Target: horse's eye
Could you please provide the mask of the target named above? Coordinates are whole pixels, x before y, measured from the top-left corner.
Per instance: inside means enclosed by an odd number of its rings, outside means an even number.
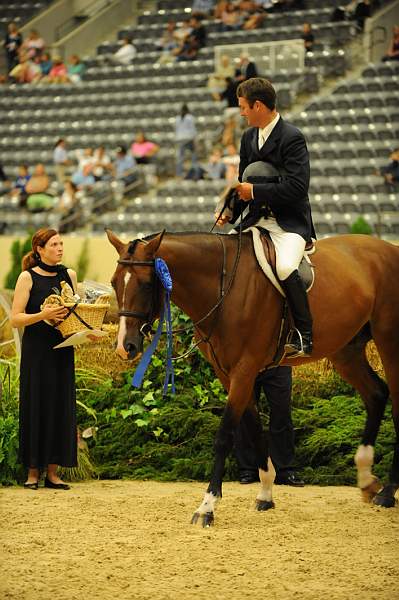
[[[152,283],[150,282],[143,282],[141,286],[142,291],[147,292],[151,292],[152,290]]]

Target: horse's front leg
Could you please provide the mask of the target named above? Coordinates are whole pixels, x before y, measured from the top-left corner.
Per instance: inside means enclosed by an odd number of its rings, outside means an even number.
[[[224,410],[220,426],[217,432],[214,445],[215,457],[210,482],[202,502],[192,517],[191,523],[196,524],[200,518],[204,527],[208,527],[212,525],[214,521],[214,513],[217,502],[222,496],[222,484],[225,468],[225,462],[227,457],[231,451],[233,443],[233,432],[235,427],[241,416],[237,416],[237,412],[233,410],[230,402],[228,402]]]
[[[256,459],[259,471],[260,489],[256,499],[256,507],[258,511],[265,511],[274,508],[274,504],[272,494],[272,490],[275,477],[275,469],[269,455],[269,448],[267,435],[263,428],[257,408],[254,403],[246,410],[242,418],[244,420],[248,438],[254,443]]]

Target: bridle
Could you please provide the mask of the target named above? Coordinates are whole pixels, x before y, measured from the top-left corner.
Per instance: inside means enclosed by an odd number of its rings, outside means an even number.
[[[216,234],[222,246],[223,252],[223,262],[221,274],[221,290],[219,299],[203,317],[186,327],[174,330],[175,333],[180,333],[188,331],[192,327],[196,327],[207,319],[213,314],[214,316],[209,332],[205,337],[201,335],[199,340],[190,347],[188,351],[176,358],[180,359],[188,356],[200,343],[209,343],[216,323],[217,311],[223,303],[232,286],[236,274],[241,253],[242,243],[242,215],[240,215],[240,224],[238,234],[238,244],[237,251],[231,275],[225,290],[225,285],[227,253],[223,238],[227,234]],[[124,316],[142,319],[146,322],[140,328],[140,332],[143,336],[148,337],[151,331],[152,323],[155,319],[154,302],[155,293],[156,293],[155,259],[142,261],[127,258],[125,259],[119,259],[116,263],[130,267],[136,266],[143,267],[152,267],[154,270],[152,276],[152,285],[153,293],[151,299],[150,310],[146,313],[125,310],[117,312],[119,316]],[[133,253],[137,239],[130,244],[128,252]]]
[[[134,318],[143,319],[147,321],[141,328],[140,331],[145,335],[144,331],[142,331],[143,327],[149,325],[151,328],[150,320],[150,316],[152,316],[153,308],[153,303],[152,301],[149,313],[143,313],[135,311],[129,311],[125,310],[121,311],[117,311],[119,316],[133,317]],[[155,267],[155,260],[142,261],[127,259],[119,259],[116,263],[127,266],[142,266]]]

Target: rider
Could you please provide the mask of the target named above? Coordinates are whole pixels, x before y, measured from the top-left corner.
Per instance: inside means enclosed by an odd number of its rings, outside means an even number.
[[[247,214],[242,220],[242,229],[257,225],[269,231],[276,250],[276,270],[290,308],[296,329],[285,347],[286,354],[292,356],[309,356],[312,351],[312,318],[304,285],[298,273],[298,267],[302,259],[306,243],[315,237],[308,194],[310,172],[308,151],[303,134],[295,127],[283,119],[276,109],[276,93],[271,83],[263,78],[255,77],[242,82],[237,89],[237,93],[241,114],[246,118],[250,128],[245,131],[241,139],[239,173],[239,184],[235,187],[239,199],[235,202],[230,215],[224,213],[217,224],[222,225],[228,222],[234,223],[243,211],[248,208]],[[243,174],[248,165],[260,161],[271,164],[281,175],[277,181],[256,183],[242,182]]]

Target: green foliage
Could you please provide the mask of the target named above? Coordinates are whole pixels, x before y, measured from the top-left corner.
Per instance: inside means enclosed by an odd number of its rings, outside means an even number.
[[[356,234],[362,234],[371,235],[372,233],[372,228],[368,222],[361,216],[359,216],[354,222],[351,226],[350,231],[351,233]]]
[[[88,270],[89,264],[89,240],[86,238],[83,244],[79,255],[77,264],[75,269],[77,274],[77,281],[84,281]]]
[[[21,271],[21,262],[24,255],[31,250],[31,237],[30,235],[23,241],[19,240],[15,240],[12,245],[10,250],[11,258],[11,266],[9,271],[6,275],[4,281],[4,287],[7,289],[14,289],[16,282]]]
[[[197,350],[181,361],[175,361],[176,395],[162,395],[165,372],[165,347],[162,341],[159,351],[153,358],[140,389],[132,388],[131,381],[133,370],[129,370],[112,379],[102,365],[76,369],[78,428],[87,432],[87,444],[80,444],[81,459],[77,470],[69,473],[69,478],[97,475],[102,478],[127,478],[169,480],[208,480],[212,468],[214,439],[226,401],[226,393],[210,367]],[[294,369],[293,404],[293,420],[296,433],[296,452],[297,464],[309,484],[355,484],[354,454],[359,444],[366,417],[362,402],[350,386],[341,380],[328,363],[323,362]],[[18,378],[14,368],[12,372],[10,393],[4,394],[0,412],[0,482],[9,483],[18,480],[18,467],[16,463]],[[386,478],[392,460],[394,433],[389,406],[379,434],[375,451],[375,473]],[[175,336],[175,353],[182,354],[192,344],[191,333],[179,331]],[[232,458],[227,464],[225,479],[237,479],[237,466]],[[181,329],[186,322],[186,317],[174,312],[174,329]],[[267,403],[263,400],[261,406],[262,419],[267,428]]]

